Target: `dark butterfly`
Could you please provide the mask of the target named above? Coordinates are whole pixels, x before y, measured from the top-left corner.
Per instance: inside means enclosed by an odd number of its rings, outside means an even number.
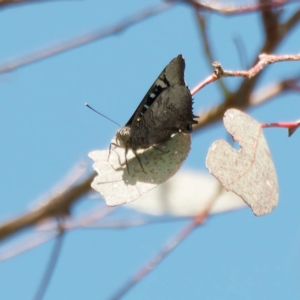
[[[145,149],[155,145],[163,143],[170,139],[173,134],[181,132],[189,134],[192,130],[192,125],[199,123],[193,119],[197,117],[192,114],[192,98],[189,88],[185,85],[184,76],[185,62],[181,54],[171,61],[161,73],[149,90],[136,110],[125,126],[118,130],[116,134],[116,142],[115,146],[125,148],[125,156],[127,169],[129,173],[127,158],[128,149],[131,149],[137,158],[143,170],[144,170],[136,151],[139,149]]]

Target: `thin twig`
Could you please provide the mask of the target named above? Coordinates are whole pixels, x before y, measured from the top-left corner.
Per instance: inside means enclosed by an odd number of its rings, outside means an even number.
[[[210,11],[214,13],[230,15],[247,13],[261,11],[269,10],[273,8],[277,8],[295,2],[299,2],[299,0],[278,0],[268,1],[265,3],[260,3],[245,5],[246,4],[240,5],[224,4],[219,1],[207,1],[203,3],[205,1],[197,0],[179,0],[176,2],[182,2],[187,3],[196,7],[200,10],[205,10]]]
[[[298,23],[300,18],[300,9],[296,11],[286,22],[281,25],[282,34],[284,35]]]
[[[38,235],[37,236],[35,232],[33,237],[33,234],[28,237],[19,240],[11,245],[5,247],[5,249],[1,250],[0,253],[0,262],[2,262],[10,259],[16,256],[39,246],[51,240],[57,236],[57,230],[55,231],[44,233],[38,233]]]
[[[298,81],[300,77],[299,76],[284,80],[280,82],[270,84],[262,88],[257,91],[253,92],[249,98],[249,105],[252,106],[260,105],[265,102],[277,96],[283,92],[290,91],[298,91],[296,82]]]
[[[58,258],[61,251],[62,244],[64,236],[64,232],[65,231],[61,230],[56,239],[56,240],[50,259],[46,268],[45,273],[42,280],[36,295],[35,295],[34,299],[37,300],[41,300],[43,297],[45,293],[50,281],[53,274],[53,272],[57,263]]]
[[[204,17],[201,15],[199,10],[195,9],[194,10],[196,14],[196,18],[199,26],[198,27],[200,28],[201,38],[204,45],[205,52],[208,62],[213,63],[213,59],[212,48],[211,50],[208,34],[207,36],[206,23]],[[226,97],[230,94],[222,79],[218,81],[222,91]]]
[[[59,225],[64,231],[80,229],[120,229],[139,226],[143,226],[161,223],[174,222],[193,218],[188,216],[184,217],[175,216],[147,217],[143,216],[138,218],[130,216],[129,218],[125,219],[114,218],[106,220],[106,217],[114,212],[119,207],[108,207],[102,203],[99,207],[94,207],[90,210],[83,213],[75,218],[64,218],[64,222]],[[41,224],[36,229],[30,236],[19,240],[4,248],[0,253],[0,262],[7,260],[43,244],[57,236],[57,223],[51,220]]]
[[[57,2],[60,0],[0,0],[0,7],[2,8],[3,6],[8,7],[15,7],[26,4],[44,4],[46,2]]]
[[[4,248],[0,253],[0,262],[10,259],[16,256],[32,249],[45,243],[54,238],[58,235],[57,230],[57,222],[54,223],[52,220],[44,224],[38,226],[35,232],[28,237],[21,239]],[[78,217],[78,220],[74,220],[69,223],[67,218],[64,218],[64,221],[60,223],[60,228],[65,231],[70,230],[86,228],[94,228],[93,226],[89,227],[90,224],[100,220],[100,219],[104,218],[113,212],[118,208],[116,207],[108,207],[102,205],[100,210],[96,208],[84,213]]]
[[[244,43],[243,42],[242,38],[239,36],[235,36],[233,39],[233,41],[236,47],[240,61],[240,64],[242,68],[248,68],[250,67],[248,63],[247,57],[246,56],[247,50]]]
[[[253,67],[248,70],[244,71],[237,71],[223,70],[223,69],[219,63],[214,63],[215,70],[215,74],[217,78],[217,79],[221,77],[244,77],[249,79],[255,76],[264,69],[267,65],[279,62],[288,61],[299,61],[300,59],[300,54],[290,55],[274,55],[262,54],[260,55],[259,56],[259,60],[257,64]]]
[[[84,45],[114,34],[119,33],[123,31],[129,27],[148,18],[158,14],[164,12],[172,7],[172,4],[163,4],[152,8],[150,8],[139,13],[135,15],[127,20],[106,29],[101,30],[97,30],[88,34],[74,38],[71,40],[67,41],[55,46],[43,50],[39,52],[29,54],[13,60],[7,62],[0,65],[0,73],[11,71],[18,68],[41,60]]]
[[[220,183],[215,193],[209,201],[205,209],[196,217],[185,227],[168,242],[163,246],[161,250],[157,253],[153,259],[152,259],[144,266],[127,282],[116,292],[116,294],[111,297],[110,300],[117,300],[121,298],[133,287],[143,279],[160,263],[182,242],[200,225],[203,224],[211,208],[222,192],[223,189]]]
[[[300,120],[297,121],[287,122],[266,123],[261,124],[261,128],[269,128],[273,127],[282,128],[287,128],[288,130],[288,136],[290,137],[300,126]]]
[[[198,223],[195,218],[192,222],[177,234],[168,242],[167,242],[154,258],[153,258],[144,266],[127,282],[118,290],[116,294],[109,298],[111,300],[116,300],[120,299],[131,289],[138,283],[143,279],[160,263],[165,259],[167,255],[179,245],[186,238],[198,227],[199,223]]]
[[[181,221],[188,218],[172,217],[163,217],[159,218],[157,217],[148,219],[138,218],[131,218],[128,220],[118,220],[104,221],[100,223],[96,223],[99,219],[95,220],[93,217],[87,216],[87,220],[76,222],[78,221],[74,221],[70,224],[61,224],[61,228],[65,231],[80,229],[120,229],[162,223]],[[40,226],[42,228],[37,228],[37,231],[43,231],[38,233],[38,236],[30,236],[25,239],[20,240],[12,245],[8,246],[0,252],[0,262],[8,260],[23,253],[33,249],[51,240],[57,236],[57,225],[53,224],[44,224]]]

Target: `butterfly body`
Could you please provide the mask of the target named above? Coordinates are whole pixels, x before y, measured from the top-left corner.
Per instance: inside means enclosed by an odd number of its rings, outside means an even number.
[[[118,130],[116,134],[117,146],[125,148],[125,157],[130,148],[138,158],[135,150],[142,149],[146,149],[156,144],[160,144],[166,142],[174,134],[179,132],[188,133],[192,132],[192,125],[198,123],[194,118],[192,111],[192,97],[190,92],[184,81],[184,73],[185,63],[183,58],[180,54],[170,62],[162,72],[149,90],[136,110],[125,126]]]

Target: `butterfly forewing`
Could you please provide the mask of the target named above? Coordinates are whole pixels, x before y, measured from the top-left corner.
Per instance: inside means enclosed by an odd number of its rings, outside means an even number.
[[[143,115],[138,122],[132,124],[131,131],[130,146],[134,149],[147,148],[153,145],[165,142],[175,133],[182,132],[189,133],[191,130],[193,122],[192,105],[191,94],[187,87],[181,86],[172,86],[163,91],[157,98],[156,100]]]
[[[161,93],[166,89],[171,86],[178,85],[185,86],[184,77],[185,62],[182,56],[183,55],[179,55],[171,61],[161,73],[146,94],[138,107],[134,113],[125,126],[129,126],[132,125],[133,121],[138,119],[142,117],[147,110],[154,102]]]

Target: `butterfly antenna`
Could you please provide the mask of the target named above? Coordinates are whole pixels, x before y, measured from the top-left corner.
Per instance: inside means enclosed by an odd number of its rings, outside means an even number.
[[[97,111],[93,108],[87,103],[85,103],[85,107],[86,105],[87,107],[103,117],[107,119],[115,124],[119,127],[121,127],[120,125],[111,119],[101,113]]]

